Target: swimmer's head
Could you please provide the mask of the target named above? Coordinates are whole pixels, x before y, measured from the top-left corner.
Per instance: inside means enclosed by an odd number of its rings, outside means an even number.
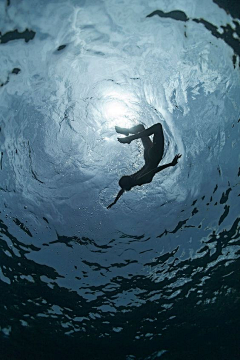
[[[132,178],[129,176],[123,176],[119,181],[119,185],[123,190],[127,191],[131,190],[132,186]]]

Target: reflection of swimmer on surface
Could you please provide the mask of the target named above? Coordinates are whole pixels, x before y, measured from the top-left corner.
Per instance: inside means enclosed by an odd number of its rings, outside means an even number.
[[[133,187],[138,185],[139,186],[151,182],[155,174],[171,166],[175,166],[181,156],[180,154],[177,154],[172,161],[173,162],[158,167],[158,165],[162,159],[164,150],[164,139],[162,126],[159,122],[146,130],[142,124],[137,125],[129,129],[115,126],[116,132],[127,136],[124,138],[118,138],[119,143],[125,143],[130,144],[133,140],[137,139],[141,139],[144,147],[144,155],[145,165],[137,172],[129,176],[123,176],[119,181],[119,185],[121,189],[113,203],[110,204],[107,208],[111,208],[118,200],[125,191],[129,191]],[[148,137],[154,134],[153,141]]]

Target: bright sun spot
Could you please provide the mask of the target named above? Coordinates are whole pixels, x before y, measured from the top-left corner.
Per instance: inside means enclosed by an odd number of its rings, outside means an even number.
[[[134,106],[131,106],[131,99],[128,95],[124,95],[116,92],[112,92],[107,94],[103,107],[103,111],[110,128],[117,125],[123,127],[132,127],[135,122],[137,115],[134,110]]]

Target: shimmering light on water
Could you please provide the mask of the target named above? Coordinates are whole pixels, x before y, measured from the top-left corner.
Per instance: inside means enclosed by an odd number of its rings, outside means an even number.
[[[105,93],[103,104],[103,114],[104,118],[107,123],[109,128],[113,129],[116,126],[127,127],[131,127],[138,122],[139,117],[137,112],[135,108],[134,97],[132,95],[125,92],[109,91]]]
[[[2,355],[7,359],[85,359],[97,360],[188,359],[239,360],[239,253],[239,165],[240,87],[239,56],[240,22],[231,8],[220,8],[224,2],[188,0],[162,1],[127,0],[79,1],[10,0],[0,2],[0,138],[1,142],[0,157],[0,267],[1,317],[0,326]],[[112,209],[106,209],[119,190],[118,181],[121,176],[135,172],[144,164],[140,140],[124,146],[118,142],[115,126],[127,127],[140,123],[148,127],[161,121],[164,130],[165,146],[163,164],[172,160],[176,153],[183,154],[178,166],[159,173],[151,183],[126,193]]]

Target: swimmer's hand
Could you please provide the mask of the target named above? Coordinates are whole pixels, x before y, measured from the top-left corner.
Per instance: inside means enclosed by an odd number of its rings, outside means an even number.
[[[124,191],[122,188],[118,193],[114,201],[114,202],[107,206],[107,209],[111,208],[115,203],[116,205],[116,203],[122,195],[124,192]]]
[[[172,162],[171,163],[172,166],[174,166],[178,163],[178,159],[181,158],[182,155],[181,154],[177,154],[174,158]]]
[[[106,207],[108,208],[106,209],[110,209],[115,203],[114,202],[112,203]]]

